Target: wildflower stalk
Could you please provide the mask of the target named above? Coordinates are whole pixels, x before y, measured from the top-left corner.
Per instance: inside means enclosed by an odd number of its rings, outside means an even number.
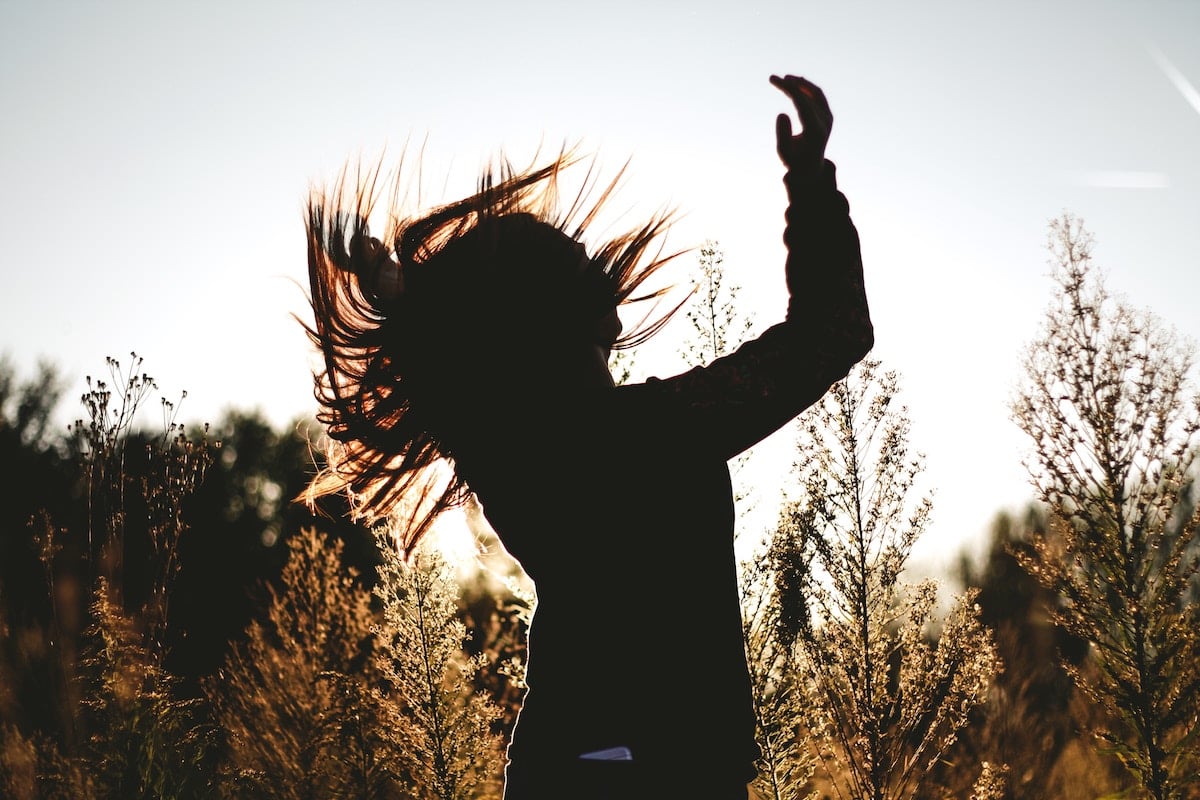
[[[743,639],[747,656],[756,726],[756,740],[760,751],[754,788],[761,795],[772,800],[808,800],[817,796],[809,787],[815,768],[805,730],[804,720],[809,710],[801,677],[792,666],[790,639],[786,634],[769,559],[760,555],[743,562],[740,578],[742,595]]]
[[[906,589],[899,583],[912,547],[925,528],[932,507],[929,497],[910,501],[923,461],[908,452],[908,412],[897,404],[898,378],[868,358],[830,389],[825,398],[802,417],[798,449],[802,496],[785,508],[769,554],[776,577],[781,626],[795,644],[796,663],[810,685],[814,713],[810,723],[815,749],[839,796],[865,800],[911,798],[939,760],[946,756],[971,708],[982,702],[998,667],[994,642],[980,623],[971,591],[957,597],[945,619],[937,617],[938,587],[933,580]]]
[[[1157,800],[1182,797],[1200,762],[1200,618],[1195,593],[1200,560],[1197,532],[1200,527],[1195,491],[1197,446],[1200,442],[1200,397],[1190,381],[1195,351],[1155,317],[1110,296],[1092,261],[1093,240],[1079,219],[1066,214],[1051,223],[1048,240],[1056,289],[1041,332],[1028,349],[1022,385],[1013,404],[1014,419],[1033,445],[1027,464],[1035,490],[1052,515],[1049,533],[1035,539],[1033,551],[1021,556],[1028,571],[1063,600],[1053,611],[1054,620],[1067,632],[1091,643],[1091,660],[1083,666],[1064,664],[1081,691],[1111,718],[1093,732],[1137,780],[1144,794]]]
[[[361,682],[361,653],[370,636],[371,617],[368,592],[358,584],[356,571],[343,565],[344,544],[308,527],[288,538],[288,558],[277,584],[268,587],[267,619],[250,623],[243,641],[233,646],[221,670],[202,685],[227,742],[228,760],[224,782],[232,794],[284,799],[328,795],[339,772],[325,768],[329,763],[353,759],[340,748],[354,744],[340,738],[346,721],[357,717],[371,729],[382,726],[375,698],[351,685],[351,680]],[[385,747],[379,747],[379,758],[386,765],[391,757]]]
[[[386,555],[375,591],[383,606],[383,621],[376,629],[375,663],[393,695],[393,699],[404,719],[397,733],[396,747],[403,755],[415,788],[439,800],[467,800],[495,788],[500,779],[502,742],[495,729],[501,715],[497,706],[473,687],[474,678],[484,664],[480,658],[469,659],[462,648],[468,632],[459,618],[457,585],[449,564],[433,547],[424,547],[407,562],[401,559],[388,533],[380,531],[380,548]]]

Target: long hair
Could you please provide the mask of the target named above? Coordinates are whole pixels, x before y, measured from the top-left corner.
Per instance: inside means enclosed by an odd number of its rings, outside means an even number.
[[[384,240],[371,238],[368,223],[382,184],[379,167],[345,169],[330,189],[311,193],[306,219],[312,325],[302,322],[324,366],[314,374],[318,416],[331,441],[324,464],[302,495],[310,505],[323,495],[347,491],[354,517],[369,522],[401,514],[399,547],[410,554],[437,514],[470,496],[466,479],[455,466],[456,448],[466,441],[480,371],[490,371],[489,379],[505,381],[496,357],[498,341],[519,351],[569,335],[564,326],[593,324],[620,305],[659,298],[668,290],[644,287],[644,282],[680,253],[664,254],[661,241],[674,215],[665,210],[594,248],[580,269],[583,235],[619,184],[624,168],[596,195],[594,161],[570,207],[561,212],[558,201],[559,174],[580,160],[566,151],[547,164],[515,172],[507,162],[483,170],[475,195],[408,216],[397,205],[402,170],[397,168]],[[634,347],[658,331],[682,303],[657,316],[648,314],[613,343],[614,349]]]

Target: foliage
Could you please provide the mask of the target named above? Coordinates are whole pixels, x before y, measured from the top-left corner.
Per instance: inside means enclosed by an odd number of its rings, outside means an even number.
[[[163,668],[167,602],[178,565],[177,546],[184,527],[182,505],[202,479],[211,458],[206,439],[192,440],[173,418],[174,405],[163,400],[164,424],[162,435],[147,437],[135,431],[135,420],[144,401],[157,387],[147,374],[139,372],[141,361],[135,354],[126,372],[115,359],[108,359],[111,382],[90,379],[82,399],[88,418],[73,425],[71,442],[87,503],[81,526],[61,527],[46,509],[36,510],[26,531],[39,557],[50,619],[26,616],[16,634],[20,646],[9,647],[9,624],[3,624],[5,672],[20,664],[21,681],[36,685],[40,672],[60,700],[56,713],[32,713],[26,699],[6,702],[4,726],[14,737],[4,745],[3,789],[17,795],[30,793],[30,774],[40,796],[203,798],[212,792],[206,769],[213,737],[197,703],[179,691],[178,681]],[[25,414],[27,420],[49,419],[49,406]],[[33,446],[49,448],[40,434],[23,438]]]
[[[1089,749],[1077,731],[1083,720],[1076,718],[1083,707],[1060,660],[1079,665],[1086,657],[1087,644],[1052,624],[1047,613],[1059,600],[1020,564],[1034,536],[1045,531],[1046,518],[1039,508],[1031,507],[1023,514],[999,514],[992,524],[989,545],[978,568],[965,557],[959,571],[962,583],[977,590],[981,622],[992,631],[1005,669],[996,676],[986,704],[973,711],[970,725],[960,738],[976,761],[1007,765],[1005,800],[1041,800],[1048,796],[1060,796],[1047,788]],[[1100,762],[1073,779],[1074,789],[1086,792],[1090,786],[1094,798],[1120,786]]]
[[[408,774],[421,796],[449,800],[466,800],[494,791],[501,772],[503,742],[494,729],[501,719],[498,706],[474,690],[473,681],[485,657],[467,658],[462,649],[467,632],[458,615],[457,585],[450,565],[436,549],[426,546],[408,562],[402,560],[387,532],[380,530],[381,550],[392,555],[383,563],[375,592],[383,607],[383,621],[376,629],[375,663],[405,721],[396,726],[396,748],[403,755]]]
[[[935,764],[945,756],[972,708],[983,701],[998,667],[994,642],[980,623],[972,591],[958,597],[936,633],[937,585],[931,580],[905,590],[898,584],[912,546],[924,529],[931,507],[930,499],[908,500],[922,465],[909,451],[907,411],[897,405],[898,379],[869,358],[860,363],[803,417],[798,449],[803,497],[786,507],[772,545],[781,628],[795,641],[798,664],[808,682],[815,714],[810,723],[819,754],[840,796],[873,800],[910,797]]]
[[[699,252],[696,280],[690,302],[684,311],[691,330],[682,345],[681,353],[687,366],[694,367],[706,365],[735,351],[754,327],[754,315],[741,311],[736,302],[741,290],[740,285],[726,279],[723,267],[724,253],[717,242],[709,240],[702,245]],[[749,450],[734,458],[730,465],[734,486],[735,501],[742,520],[755,503],[751,488],[741,479],[747,465],[753,457],[753,450]]]
[[[11,468],[0,521],[0,796],[18,798],[137,797],[303,797],[465,800],[499,796],[503,745],[523,694],[521,657],[533,599],[499,570],[462,581],[432,548],[400,562],[389,539],[340,521],[344,509],[331,506],[320,519],[289,500],[300,492],[311,455],[303,436],[275,431],[260,415],[232,413],[220,430],[219,460],[208,437],[185,435],[174,404],[163,401],[163,433],[145,434],[134,419],[157,388],[135,355],[129,370],[110,359],[108,379],[88,381],[85,419],[57,438],[48,427],[62,384],[47,364],[24,382],[0,359],[0,455]],[[754,791],[773,800],[817,797],[1007,800],[1090,797],[1128,785],[1153,798],[1195,797],[1200,685],[1200,562],[1194,483],[1200,404],[1189,380],[1193,352],[1157,319],[1109,296],[1091,264],[1091,240],[1077,220],[1065,216],[1050,227],[1057,293],[1042,333],[1030,348],[1014,416],[1034,445],[1029,465],[1044,513],[1000,523],[985,567],[943,615],[936,584],[902,585],[907,556],[932,511],[928,498],[912,499],[922,465],[908,450],[908,422],[894,374],[865,361],[803,418],[799,449],[802,494],[785,506],[775,533],[741,565],[743,629],[762,759]],[[702,247],[684,358],[704,364],[733,350],[753,323],[738,312],[719,246]],[[614,357],[614,373],[632,373],[631,361]],[[1095,730],[1100,748],[1075,729]]]
[[[58,443],[43,440],[38,421],[50,416],[52,391],[39,395],[29,387],[0,398],[0,442],[19,453],[37,450],[49,468],[71,453],[81,485],[82,515],[63,512],[64,491],[31,494],[34,502],[57,500],[32,514],[29,524],[5,527],[4,552],[20,554],[25,573],[43,579],[45,600],[37,600],[32,582],[6,562],[0,586],[0,796],[19,798],[138,797],[472,797],[498,786],[500,745],[498,711],[471,686],[477,663],[463,656],[464,628],[445,622],[462,614],[453,577],[440,572],[437,606],[444,619],[423,631],[428,649],[459,654],[454,671],[447,657],[439,696],[445,710],[468,709],[443,730],[444,769],[423,790],[412,783],[419,750],[399,754],[396,745],[427,741],[409,706],[398,705],[400,680],[382,681],[371,652],[373,638],[402,643],[373,611],[369,581],[380,558],[373,541],[348,556],[344,537],[331,537],[310,525],[282,538],[288,555],[276,582],[264,582],[265,611],[231,647],[222,671],[204,675],[197,695],[168,667],[169,642],[185,642],[169,609],[185,557],[204,552],[205,543],[190,536],[188,506],[213,462],[206,436],[194,441],[175,420],[175,405],[163,400],[163,434],[147,436],[136,427],[139,411],[158,388],[135,354],[128,370],[110,358],[108,379],[90,380],[83,401],[87,415]],[[231,446],[220,463],[224,492],[200,507],[200,517],[215,509],[232,530],[249,530],[257,546],[271,548],[265,535],[306,516],[287,516],[283,502],[299,485],[278,470],[290,446],[267,427],[247,416],[232,418]],[[58,700],[58,710],[34,709],[27,685],[42,685]],[[511,636],[497,629],[483,647],[499,646]],[[430,672],[409,675],[428,696]],[[0,368],[0,392],[18,383]],[[211,576],[199,597],[213,598]],[[43,409],[26,401],[41,396],[48,402]],[[367,563],[373,572],[359,576],[356,565]]]
[[[1041,333],[1029,347],[1023,383],[1013,406],[1015,420],[1031,441],[1030,473],[1036,492],[1052,513],[1050,530],[1023,559],[1030,572],[1064,600],[1054,611],[1054,620],[1071,634],[1091,643],[1094,671],[1068,667],[1080,690],[1112,718],[1095,733],[1140,782],[1146,794],[1160,800],[1178,797],[1194,774],[1200,719],[1200,615],[1192,594],[1200,560],[1196,531],[1200,525],[1194,490],[1196,448],[1200,431],[1200,399],[1189,381],[1194,353],[1162,321],[1109,295],[1092,261],[1092,238],[1079,219],[1065,215],[1050,224],[1049,243],[1056,291]]]
[[[265,587],[278,584],[290,551],[286,540],[313,526],[342,542],[345,566],[358,570],[365,585],[372,579],[378,559],[371,533],[348,520],[345,498],[329,497],[316,510],[292,500],[301,492],[313,468],[314,448],[310,443],[317,422],[303,417],[276,427],[261,413],[229,410],[211,427],[210,436],[221,443],[218,457],[206,472],[204,482],[186,504],[187,529],[179,542],[179,559],[185,566],[175,580],[169,632],[169,666],[191,686],[220,668],[232,642],[242,640],[252,619],[261,619],[272,600]]]
[[[732,352],[750,332],[753,326],[753,315],[742,312],[736,301],[742,287],[726,280],[723,268],[724,254],[718,243],[710,240],[699,248],[698,273],[692,299],[684,314],[691,327],[691,334],[682,346],[685,362],[690,366],[699,366]]]
[[[52,414],[64,391],[64,381],[56,368],[49,362],[44,360],[38,363],[33,377],[21,382],[16,381],[15,367],[9,357],[0,357],[0,433],[13,436],[23,447],[32,450],[51,450],[57,443],[52,431]]]
[[[613,377],[614,385],[623,385],[633,382],[638,367],[636,357],[632,350],[616,350],[611,353],[608,362],[609,370]]]
[[[369,596],[357,582],[357,574],[343,565],[341,543],[309,528],[288,539],[289,556],[278,584],[268,588],[270,598],[265,621],[252,621],[244,640],[233,645],[222,669],[202,683],[215,719],[227,740],[227,770],[239,793],[272,798],[303,798],[330,792],[324,760],[340,758],[328,750],[327,714],[345,719],[350,713],[345,704],[358,700],[353,712],[365,718],[375,714],[372,704],[337,677],[360,673],[373,619],[369,607]]]
[[[772,800],[797,800],[817,797],[809,787],[815,768],[810,749],[806,721],[812,712],[805,685],[800,674],[794,667],[790,637],[783,631],[781,606],[778,602],[775,583],[776,575],[768,558],[758,554],[742,563],[740,572],[743,637],[750,677],[756,724],[756,739],[760,752],[753,788],[763,797]]]
[[[367,685],[361,675],[349,675],[332,671],[319,676],[330,702],[321,717],[312,771],[321,778],[325,790],[322,797],[350,800],[371,800],[394,797],[407,778],[399,771],[401,762],[395,747],[395,731],[406,722],[397,716],[395,707],[386,701],[375,688]]]
[[[212,796],[206,761],[213,742],[212,728],[198,721],[199,702],[178,696],[176,679],[161,668],[161,654],[147,647],[137,619],[121,612],[106,579],[101,577],[96,588],[88,651],[84,664],[89,685],[84,695],[85,729],[91,733],[82,756],[93,785],[91,796],[107,798],[187,798]]]
[[[144,400],[157,388],[151,376],[139,372],[142,360],[134,354],[126,372],[115,359],[107,359],[112,383],[88,378],[88,392],[81,398],[89,417],[74,426],[89,506],[88,549],[98,561],[84,661],[83,730],[89,736],[82,757],[101,797],[205,797],[209,788],[203,768],[212,735],[197,718],[196,702],[176,697],[174,680],[162,667],[170,587],[178,568],[177,548],[184,526],[182,504],[200,482],[212,458],[205,439],[191,440],[174,417],[175,405],[162,398],[164,422],[162,436],[144,439],[134,435],[134,424]],[[125,567],[128,538],[139,535],[145,556],[138,582],[127,578]]]
[[[117,359],[107,359],[111,382],[87,377],[88,391],[81,397],[88,419],[76,421],[73,430],[84,477],[88,507],[88,550],[118,604],[139,606],[144,641],[149,645],[162,642],[167,623],[169,587],[178,570],[178,546],[186,525],[183,516],[183,503],[202,482],[213,457],[205,434],[198,440],[190,438],[176,418],[176,405],[162,397],[163,430],[160,436],[146,439],[137,434],[134,425],[143,403],[157,388],[152,376],[140,371],[142,359],[131,352],[132,363],[123,371]],[[130,537],[139,539],[138,559],[126,557]],[[145,569],[127,580],[126,567]]]

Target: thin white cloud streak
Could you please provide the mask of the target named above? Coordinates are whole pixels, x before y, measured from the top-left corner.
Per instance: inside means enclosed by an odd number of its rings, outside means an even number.
[[[1161,50],[1151,44],[1147,48],[1151,56],[1167,78],[1196,112],[1200,114],[1200,93],[1180,71],[1175,67]]]
[[[1162,172],[1139,171],[1093,170],[1072,174],[1072,182],[1083,186],[1097,188],[1136,189],[1158,189],[1167,188],[1170,182],[1168,176]]]

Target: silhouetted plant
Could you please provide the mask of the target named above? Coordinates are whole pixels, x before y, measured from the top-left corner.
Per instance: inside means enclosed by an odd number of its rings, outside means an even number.
[[[201,701],[181,690],[180,681],[164,667],[168,601],[179,566],[177,545],[186,526],[182,508],[204,477],[212,458],[206,437],[191,439],[175,418],[176,406],[164,399],[162,433],[146,435],[137,428],[140,410],[158,386],[141,368],[142,360],[134,354],[129,369],[108,358],[109,380],[91,380],[82,399],[87,417],[70,427],[70,446],[61,448],[74,459],[87,508],[78,525],[61,526],[61,519],[75,520],[66,498],[53,508],[37,507],[25,531],[43,575],[48,621],[27,615],[16,647],[10,646],[7,621],[0,622],[0,674],[19,661],[24,672],[47,675],[41,681],[57,693],[59,714],[19,714],[11,708],[27,699],[3,702],[5,737],[0,758],[8,766],[0,768],[0,794],[27,795],[31,767],[37,797],[187,798],[212,796],[211,763],[214,730],[206,721]],[[50,448],[42,432],[50,407],[37,411],[28,400],[18,403],[17,422],[37,435],[22,436],[28,447]],[[33,722],[23,729],[9,720],[22,717]]]
[[[691,327],[691,332],[684,344],[683,355],[688,366],[702,365],[731,352],[744,340],[753,327],[753,316],[742,311],[736,302],[742,288],[737,284],[726,280],[723,269],[724,253],[717,242],[710,240],[700,246],[697,265],[698,269],[693,295],[685,311],[685,316]]]
[[[387,553],[375,591],[383,606],[383,620],[376,630],[375,662],[405,723],[396,727],[395,747],[403,758],[414,789],[420,797],[441,800],[466,800],[496,792],[501,775],[503,741],[494,729],[500,718],[499,708],[473,686],[474,675],[483,665],[480,658],[469,659],[462,648],[468,632],[459,617],[457,582],[449,564],[433,546],[422,547],[409,561],[402,560],[389,533],[380,529],[380,549]]]
[[[736,301],[742,289],[738,283],[727,280],[723,269],[724,253],[717,241],[709,240],[700,247],[694,287],[684,314],[691,328],[683,340],[681,354],[686,365],[690,367],[702,366],[733,352],[739,347],[753,328],[754,315],[740,309]],[[736,508],[743,520],[756,502],[751,489],[740,477],[753,456],[752,448],[740,454],[730,462]],[[739,523],[739,532],[744,527]]]
[[[44,625],[29,625],[21,655],[45,663],[59,694],[61,728],[17,732],[26,765],[32,753],[38,797],[177,798],[205,797],[212,791],[206,772],[213,731],[203,723],[199,703],[178,693],[178,681],[163,668],[167,599],[177,567],[176,547],[183,528],[182,505],[201,480],[211,458],[206,440],[192,441],[173,417],[174,406],[164,400],[163,434],[147,437],[134,429],[139,410],[156,386],[135,354],[127,372],[112,358],[107,362],[115,390],[104,381],[89,381],[83,400],[88,418],[73,425],[73,443],[88,506],[86,522],[76,529],[62,527],[42,508],[27,531],[42,567],[51,619]],[[27,412],[25,424],[42,430],[49,411]],[[82,657],[76,658],[77,619],[88,620],[82,634]],[[138,582],[132,592],[126,564],[135,560]],[[132,560],[126,549],[132,533],[139,548]],[[14,793],[28,789],[27,772],[21,787],[8,786]],[[30,440],[45,447],[43,431]],[[19,780],[11,769],[7,778]]]
[[[93,624],[89,632],[89,646],[83,665],[88,687],[84,695],[86,729],[90,734],[83,757],[92,781],[94,797],[121,800],[136,798],[189,798],[213,796],[206,763],[213,740],[212,728],[198,721],[200,701],[178,697],[176,679],[161,668],[161,654],[146,646],[141,621],[122,612],[105,578],[99,578],[92,608]]]
[[[270,585],[266,619],[252,621],[243,640],[233,645],[222,668],[202,683],[217,722],[226,738],[226,793],[236,797],[299,798],[326,796],[336,775],[326,768],[329,762],[348,761],[354,757],[329,749],[357,743],[344,738],[349,718],[357,715],[366,731],[379,724],[378,703],[366,692],[350,688],[349,681],[360,681],[372,625],[369,594],[358,582],[356,572],[344,564],[342,543],[308,527],[288,539],[288,558],[277,586]],[[389,763],[389,752],[381,748],[376,755],[383,771]]]
[[[995,678],[987,703],[973,711],[970,725],[959,738],[962,745],[978,761],[1009,765],[1006,800],[1045,800],[1047,779],[1065,748],[1076,739],[1075,726],[1068,712],[1074,686],[1058,662],[1062,656],[1078,662],[1086,653],[1086,645],[1051,623],[1047,610],[1058,600],[1020,565],[1015,552],[1029,547],[1033,531],[1044,530],[1045,516],[1032,507],[1022,516],[1000,513],[992,524],[989,543],[978,566],[964,554],[958,569],[963,587],[978,589],[979,620],[992,631],[1005,670]],[[948,765],[946,779],[955,787],[968,786],[975,779]],[[1102,783],[1094,781],[1094,797],[1103,794]]]
[[[205,438],[191,440],[174,418],[175,406],[163,398],[163,431],[158,437],[142,437],[134,427],[142,404],[157,387],[151,377],[138,371],[143,361],[133,353],[131,366],[124,372],[116,359],[107,359],[113,385],[88,378],[89,389],[82,398],[88,417],[73,426],[89,504],[88,551],[94,571],[89,627],[81,669],[83,724],[87,739],[81,755],[98,797],[202,797],[211,793],[205,763],[212,740],[211,729],[200,721],[198,701],[178,697],[178,681],[162,667],[170,585],[177,571],[177,546],[184,528],[182,505],[202,480],[212,457]],[[137,559],[141,584],[132,594],[127,577],[127,540],[132,532],[140,538]],[[46,542],[46,560],[54,558],[53,542]]]
[[[803,677],[794,667],[791,644],[793,637],[788,635],[782,623],[783,609],[778,601],[774,570],[765,553],[756,553],[740,566],[743,640],[746,652],[756,724],[756,739],[760,752],[753,788],[764,798],[771,800],[795,800],[818,797],[810,785],[815,769],[815,761],[811,753],[806,721],[811,710]]]
[[[140,370],[144,360],[131,352],[132,363],[124,371],[117,359],[107,358],[111,383],[87,376],[88,391],[82,396],[88,419],[75,422],[73,430],[85,480],[89,510],[88,538],[91,557],[122,609],[134,601],[125,575],[127,540],[132,533],[138,535],[143,548],[138,554],[139,567],[147,571],[137,589],[139,618],[148,647],[162,647],[167,622],[169,587],[178,570],[178,545],[185,528],[182,504],[202,482],[213,457],[205,435],[193,440],[176,420],[177,406],[162,397],[163,428],[160,437],[140,437],[134,426],[143,403],[157,387],[152,377]],[[129,444],[140,445],[140,452],[128,453]]]
[[[979,621],[971,590],[958,597],[944,620],[936,615],[938,588],[932,580],[907,589],[898,583],[915,540],[923,533],[931,508],[930,499],[909,500],[923,461],[908,452],[908,414],[897,402],[898,382],[895,372],[883,372],[878,361],[867,358],[802,417],[798,449],[803,497],[785,508],[771,551],[782,625],[795,642],[797,661],[809,683],[815,713],[809,723],[818,754],[839,795],[864,800],[912,797],[932,766],[946,755],[971,708],[983,702],[998,665],[993,641]],[[985,796],[994,782],[994,765],[984,765],[978,795]]]
[[[1109,295],[1092,261],[1093,240],[1079,219],[1066,214],[1050,223],[1049,243],[1056,289],[1041,332],[1028,349],[1023,383],[1013,406],[1014,419],[1031,440],[1033,451],[1028,463],[1034,488],[1052,513],[1050,529],[1023,558],[1030,572],[1064,600],[1054,611],[1054,620],[1071,634],[1091,643],[1093,670],[1065,664],[1080,689],[1112,719],[1094,732],[1139,782],[1146,794],[1159,800],[1181,797],[1185,786],[1194,781],[1200,720],[1200,613],[1190,594],[1200,563],[1197,536],[1200,519],[1195,502],[1196,450],[1200,434],[1200,400],[1190,381],[1194,352],[1157,318]]]
[[[395,731],[404,724],[393,704],[388,703],[376,688],[368,686],[361,676],[331,671],[318,676],[325,683],[330,703],[321,716],[314,769],[324,780],[323,798],[353,800],[374,800],[394,797],[408,778],[398,771],[401,760],[395,750]]]
[[[8,800],[75,800],[100,796],[81,761],[64,757],[56,743],[40,731],[26,737],[17,726],[10,723],[0,724],[0,796]]]

